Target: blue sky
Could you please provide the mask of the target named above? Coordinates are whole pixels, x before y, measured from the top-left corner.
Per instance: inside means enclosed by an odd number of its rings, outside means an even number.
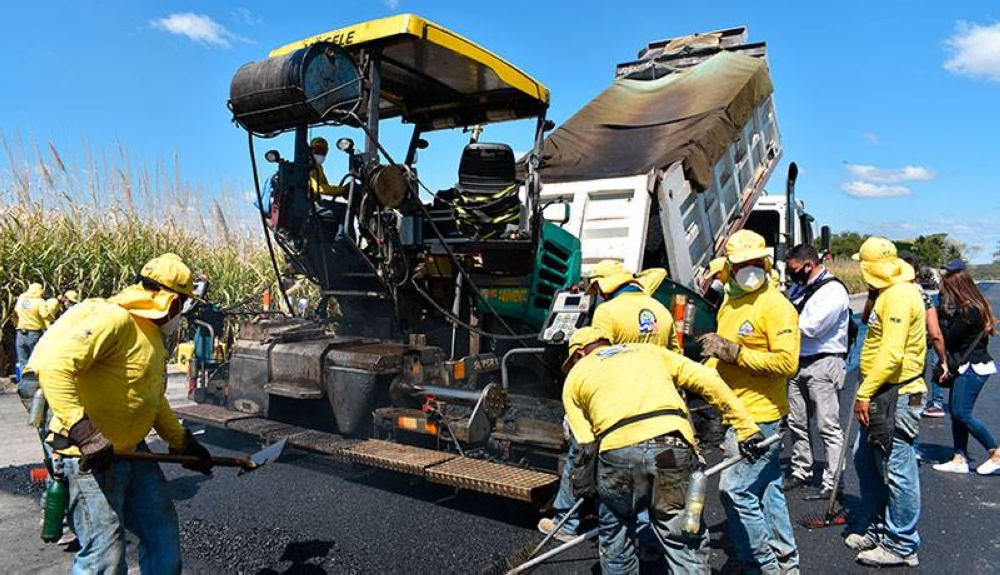
[[[550,117],[560,124],[611,82],[615,63],[631,60],[648,41],[742,24],[749,24],[751,39],[767,41],[786,160],[795,160],[801,168],[799,195],[818,219],[832,227],[904,238],[941,231],[980,249],[976,260],[988,259],[1000,239],[1000,206],[994,175],[1000,129],[1000,5],[986,1],[936,2],[782,2],[537,2],[399,1],[300,2],[8,2],[0,48],[4,80],[0,92],[0,132],[55,142],[63,151],[120,142],[137,158],[150,162],[179,155],[183,177],[211,188],[222,183],[248,188],[250,180],[245,134],[231,123],[226,103],[231,75],[245,62],[264,58],[270,48],[323,31],[403,11],[420,14],[477,41],[529,72],[553,91]],[[442,152],[423,167],[422,175],[439,188],[453,182],[459,148],[432,143],[432,151]],[[515,149],[525,149],[527,130],[495,129],[485,139],[511,139]],[[450,145],[463,140],[460,135],[439,137]],[[402,155],[404,139],[389,147]],[[769,187],[781,190],[779,177]]]

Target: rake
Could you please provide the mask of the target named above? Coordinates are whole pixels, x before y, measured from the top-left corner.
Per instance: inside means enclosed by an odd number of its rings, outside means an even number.
[[[803,518],[798,522],[804,527],[810,530],[836,526],[842,526],[848,524],[848,517],[846,509],[842,508],[838,510],[836,508],[839,482],[842,475],[846,460],[846,454],[849,448],[849,441],[855,417],[849,414],[844,434],[844,443],[834,475],[833,482],[833,488],[829,497],[825,514],[821,516],[814,515]]]

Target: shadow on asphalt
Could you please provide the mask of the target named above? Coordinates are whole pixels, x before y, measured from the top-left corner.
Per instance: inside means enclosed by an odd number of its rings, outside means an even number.
[[[326,558],[335,545],[333,541],[310,540],[306,541],[289,543],[280,558],[281,561],[289,561],[293,564],[281,572],[270,568],[259,570],[256,575],[325,575],[329,571],[317,565],[306,563],[312,559]]]

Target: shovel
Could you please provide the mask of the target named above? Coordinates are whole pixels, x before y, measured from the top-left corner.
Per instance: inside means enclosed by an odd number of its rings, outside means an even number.
[[[211,457],[211,461],[215,466],[240,468],[238,475],[242,475],[256,470],[262,466],[279,458],[285,446],[286,438],[275,443],[245,458],[219,457]],[[194,456],[175,454],[137,451],[129,453],[115,453],[114,457],[121,460],[144,461],[164,463],[193,464],[200,462],[200,458]]]

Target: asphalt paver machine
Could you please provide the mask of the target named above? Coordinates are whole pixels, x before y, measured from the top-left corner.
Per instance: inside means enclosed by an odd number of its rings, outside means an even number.
[[[432,481],[526,500],[539,497],[554,484],[557,465],[565,446],[561,426],[559,357],[572,330],[583,322],[591,303],[588,296],[567,291],[580,281],[580,241],[541,217],[538,159],[548,123],[549,90],[513,65],[457,34],[415,15],[399,15],[322,34],[275,49],[265,60],[244,65],[233,77],[229,104],[236,122],[248,132],[252,158],[255,139],[294,133],[294,153],[287,159],[276,149],[263,155],[278,168],[257,199],[269,238],[296,272],[309,278],[320,288],[319,318],[269,317],[243,323],[231,349],[228,380],[205,383],[195,394],[200,404],[180,411],[187,418],[251,433],[346,460],[421,475]],[[417,176],[417,158],[430,132],[463,129],[472,134],[458,161],[458,183],[450,190],[430,191]],[[313,192],[309,176],[316,168],[308,130],[325,125],[350,128],[361,134],[360,143],[342,137],[335,145],[347,158],[345,175],[328,173],[341,198]],[[518,120],[534,129],[531,148],[519,162],[509,144],[479,141],[483,125]],[[413,126],[408,145],[396,157],[379,133],[387,120]]]

